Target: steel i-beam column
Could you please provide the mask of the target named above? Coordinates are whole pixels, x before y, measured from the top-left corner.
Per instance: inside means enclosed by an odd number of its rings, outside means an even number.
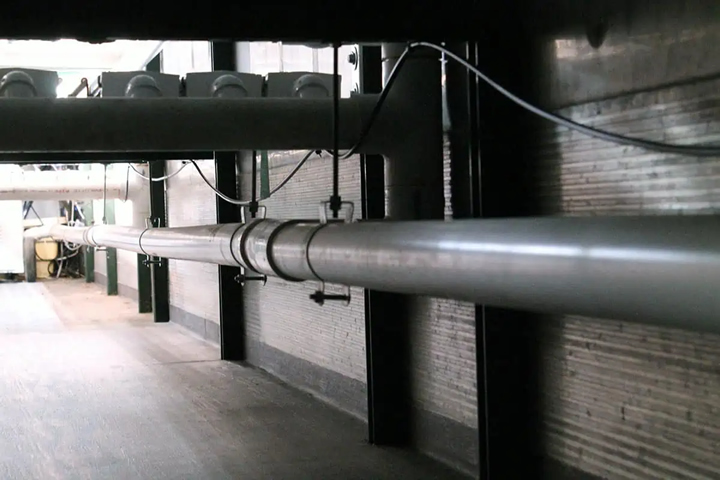
[[[242,285],[236,280],[241,273],[240,268],[227,266],[219,266],[218,271],[220,336],[221,356],[222,360],[241,361],[245,359],[245,328]],[[223,193],[233,198],[237,198],[237,152],[214,152],[215,164],[216,188]],[[212,64],[213,70],[236,71],[236,47],[234,42],[212,42]],[[240,222],[240,213],[238,207],[216,197],[216,216],[218,224]]]

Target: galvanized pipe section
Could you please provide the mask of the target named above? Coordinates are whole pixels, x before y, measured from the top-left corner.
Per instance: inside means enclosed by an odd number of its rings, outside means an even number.
[[[135,174],[128,179],[124,170],[120,170],[108,173],[107,183],[105,187],[103,171],[86,171],[64,170],[62,171],[22,171],[0,176],[0,200],[63,200],[74,199],[81,200],[102,199],[105,188],[107,194],[107,199],[125,199],[136,200],[145,196],[144,192],[147,188]]]
[[[576,314],[720,332],[720,219],[713,216],[694,217],[539,218],[456,221],[334,223],[328,224],[300,221],[257,220],[245,225],[236,224],[147,230],[108,226],[77,228],[57,226],[49,228],[54,238],[93,245],[127,249],[156,256],[240,266],[290,280],[315,280],[408,294],[428,295],[548,313]]]
[[[331,99],[269,98],[153,98],[145,99],[123,98],[40,99],[11,98],[0,102],[0,116],[6,120],[0,126],[0,152],[143,152],[180,151],[234,151],[252,149],[329,149],[333,147]],[[340,101],[340,148],[350,148],[359,138],[362,127],[376,100],[376,96],[356,96]],[[366,148],[371,150],[373,146],[367,143]]]
[[[319,278],[328,283],[337,283],[393,292],[453,298],[478,303],[550,313],[565,313],[634,321],[720,332],[720,218],[706,217],[540,218],[445,222],[387,222],[326,225],[322,228],[302,223],[283,227],[266,249],[271,262],[253,263],[252,267],[262,273],[306,280]],[[298,238],[306,238],[307,251],[297,248]]]
[[[243,225],[239,224],[226,224],[191,227],[169,228],[142,228],[108,225],[99,225],[87,227],[70,227],[62,225],[56,225],[32,228],[25,232],[25,237],[40,238],[51,237],[57,240],[97,247],[108,247],[132,251],[150,256],[202,262],[233,266],[240,266],[241,262],[234,257],[240,250],[240,235]]]

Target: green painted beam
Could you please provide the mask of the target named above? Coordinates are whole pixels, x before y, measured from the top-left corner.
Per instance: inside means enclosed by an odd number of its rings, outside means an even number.
[[[260,176],[261,181],[260,184],[260,198],[263,199],[270,197],[269,174],[269,168],[268,151],[261,151]]]
[[[117,260],[117,250],[114,248],[106,248],[107,282],[107,295],[113,296],[118,294],[118,283]],[[115,200],[107,200],[105,207],[104,216],[106,224],[111,225],[115,223]]]
[[[93,283],[95,280],[95,250],[90,246],[84,246],[84,257],[85,279],[85,283]],[[87,225],[92,225],[94,221],[93,202],[89,201],[83,206],[83,212],[85,219]]]
[[[137,254],[137,261],[138,293],[138,313],[149,313],[153,311],[152,290],[152,276],[151,269],[142,262],[146,260],[145,254]]]

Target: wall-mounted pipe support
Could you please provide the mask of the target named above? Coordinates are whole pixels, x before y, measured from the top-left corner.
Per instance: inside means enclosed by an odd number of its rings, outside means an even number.
[[[122,248],[159,257],[216,263],[247,268],[262,274],[297,280],[314,280],[400,293],[452,298],[478,303],[543,312],[584,315],[720,332],[720,220],[712,216],[691,217],[541,218],[453,221],[330,223],[296,221],[258,220],[251,223],[151,229],[141,236],[145,229],[111,226],[76,227],[54,226],[27,230],[27,236],[47,236],[93,246]]]

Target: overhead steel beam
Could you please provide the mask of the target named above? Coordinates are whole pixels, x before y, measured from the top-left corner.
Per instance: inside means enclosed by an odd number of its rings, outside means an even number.
[[[282,0],[269,0],[259,3],[210,0],[169,11],[166,3],[152,0],[115,9],[88,9],[86,3],[74,0],[68,0],[37,8],[36,4],[24,2],[6,2],[0,22],[0,31],[3,38],[55,40],[61,38],[73,38],[87,41],[100,42],[118,39],[275,41],[331,44],[334,40],[355,43],[416,40],[463,41],[476,37],[478,32],[496,24],[499,10],[513,11],[512,33],[519,31],[545,35],[568,35],[583,34],[594,19],[610,19],[621,31],[631,20],[642,25],[657,23],[658,12],[668,12],[668,17],[684,28],[690,22],[700,25],[711,23],[720,16],[720,5],[714,1],[682,2],[675,0],[654,0],[650,9],[647,0],[607,0],[603,2],[556,0],[508,0],[504,2],[457,0],[451,3],[438,0],[413,1],[397,0],[388,9],[388,3],[374,0],[359,2],[337,2],[330,0],[310,0],[292,5]],[[508,29],[495,39],[499,41],[508,39]],[[242,28],[238,28],[238,19],[242,19]],[[697,15],[688,15],[688,11],[695,11]]]
[[[153,152],[236,151],[246,149],[328,149],[333,147],[332,114],[333,103],[331,99],[265,98],[230,99],[224,98],[161,98],[143,99],[123,98],[27,99],[7,98],[0,103],[0,116],[7,120],[0,125],[0,152],[14,153],[81,152]],[[375,103],[376,96],[357,96],[341,100],[340,148],[349,148],[359,140],[363,126]],[[365,149],[372,149],[371,136]]]
[[[130,161],[144,162],[150,160],[174,160],[187,154],[178,151],[156,152],[138,152],[132,151],[120,152],[89,152],[71,151],[69,152],[54,152],[34,153],[30,152],[18,153],[0,153],[0,163],[27,164],[56,164],[60,163],[79,164],[102,163],[108,164],[113,163],[126,163]],[[192,153],[195,160],[207,159],[213,159],[212,151],[197,151]]]
[[[271,0],[256,4],[245,2],[224,2],[210,0],[202,3],[170,11],[165,3],[154,1],[146,1],[134,8],[129,5],[119,9],[87,9],[85,4],[73,1],[57,3],[39,10],[23,3],[9,3],[3,7],[3,15],[0,19],[0,31],[4,38],[35,38],[42,39],[75,38],[93,41],[114,39],[279,41],[327,41],[335,39],[351,42],[365,41],[419,39],[442,39],[448,36],[467,37],[476,27],[482,9],[470,0],[461,0],[451,9],[443,2],[433,0],[420,3],[402,0],[390,9],[383,3],[345,4],[324,0],[312,0],[294,5],[277,0]],[[458,17],[454,12],[466,5],[467,15]],[[242,28],[238,28],[238,19],[243,19]],[[376,15],[381,8],[384,15]]]

